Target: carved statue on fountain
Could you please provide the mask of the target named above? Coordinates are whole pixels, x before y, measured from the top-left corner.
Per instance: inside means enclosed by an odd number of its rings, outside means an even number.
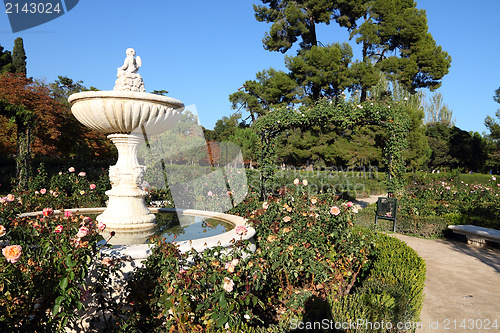
[[[117,69],[117,79],[114,86],[113,90],[124,91],[132,91],[145,92],[144,82],[140,74],[137,73],[139,68],[142,64],[141,58],[139,56],[135,56],[136,54],[134,48],[128,48],[126,51],[126,57],[123,65]]]

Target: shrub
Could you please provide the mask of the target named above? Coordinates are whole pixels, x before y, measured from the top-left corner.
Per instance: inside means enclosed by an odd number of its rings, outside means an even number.
[[[89,180],[86,173],[71,167],[67,170],[49,176],[42,165],[37,169],[37,173],[29,183],[29,187],[27,191],[15,194],[22,197],[23,208],[24,212],[35,211],[41,210],[45,207],[51,207],[54,209],[75,208],[92,207],[101,207],[105,205],[105,191],[111,188],[107,174],[102,174],[97,180],[93,181]]]
[[[65,326],[78,320],[77,311],[83,309],[83,304],[87,291],[85,282],[89,269],[98,250],[97,241],[102,238],[99,234],[100,229],[89,219],[83,216],[52,216],[52,208],[45,208],[43,216],[6,219],[2,220],[2,228],[6,232],[0,239],[0,245],[3,254],[0,258],[0,289],[2,296],[0,303],[0,326],[5,327],[29,329],[36,331],[63,331]]]
[[[183,332],[198,331],[228,327],[236,327],[247,323],[262,324],[261,314],[265,313],[262,294],[267,282],[266,272],[268,267],[263,261],[249,256],[246,243],[237,241],[231,250],[219,247],[206,250],[202,253],[194,251],[181,254],[174,244],[157,239],[154,247],[143,268],[136,270],[129,284],[130,300],[134,304],[127,324],[148,332],[153,332],[178,329]]]
[[[398,223],[401,227],[400,231],[427,237],[441,236],[449,224],[473,224],[496,229],[500,229],[500,195],[500,182],[493,176],[488,176],[486,181],[482,183],[470,183],[460,179],[485,180],[485,175],[477,175],[473,178],[469,175],[454,175],[453,178],[428,174],[416,174],[406,187],[399,201],[399,214]]]
[[[339,198],[331,195],[320,195],[310,198],[292,193],[286,193],[280,198],[271,198],[263,204],[263,208],[252,213],[248,218],[257,231],[257,254],[271,263],[271,269],[274,273],[276,282],[284,295],[293,296],[295,288],[310,290],[314,290],[316,295],[324,295],[330,292],[338,294],[348,294],[354,283],[359,272],[366,261],[369,253],[370,245],[364,238],[352,233],[354,207],[352,203],[335,201]],[[283,302],[286,298],[277,301]]]
[[[414,250],[398,239],[384,234],[374,234],[376,240],[373,260],[367,277],[357,289],[354,294],[345,296],[336,301],[331,302],[333,320],[337,322],[346,322],[360,320],[364,323],[373,323],[390,322],[397,332],[406,330],[397,330],[397,323],[418,323],[423,301],[423,291],[425,283],[426,270],[424,261]],[[358,332],[370,332],[378,330],[364,329],[371,326],[360,325]]]
[[[328,312],[327,295],[348,295],[367,263],[371,244],[364,234],[352,230],[355,206],[348,202],[337,201],[338,197],[326,195],[311,198],[293,193],[284,193],[282,198],[269,197],[267,202],[257,204],[255,196],[251,196],[239,207],[232,210],[246,216],[257,232],[257,251],[249,256],[243,244],[237,241],[229,253],[220,248],[207,250],[202,253],[191,252],[181,255],[174,245],[157,240],[151,255],[144,263],[144,267],[136,270],[130,284],[131,301],[135,304],[125,326],[148,331],[163,329],[214,331],[228,327],[239,327],[243,331],[283,331],[290,319],[304,313],[310,316],[319,316]],[[317,309],[311,313],[310,308]]]

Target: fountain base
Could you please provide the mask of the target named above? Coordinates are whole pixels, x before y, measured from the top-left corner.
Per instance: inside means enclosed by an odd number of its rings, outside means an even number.
[[[116,145],[118,152],[118,160],[115,166],[110,166],[109,173],[109,177],[113,188],[105,193],[109,198],[106,210],[102,214],[97,217],[97,221],[105,224],[110,229],[132,229],[149,230],[155,227],[155,217],[147,208],[144,201],[147,192],[141,189],[140,186],[143,180],[144,170],[144,166],[140,165],[137,159],[137,152],[138,148],[141,143],[141,136],[137,134],[112,134],[107,137]]]
[[[149,230],[155,227],[155,215],[151,213],[145,204],[144,199],[147,194],[146,192],[139,189],[130,189],[123,192],[118,189],[113,189],[106,192],[106,194],[109,198],[106,210],[96,218],[97,221],[106,224],[107,228],[112,230],[117,229],[141,229]]]

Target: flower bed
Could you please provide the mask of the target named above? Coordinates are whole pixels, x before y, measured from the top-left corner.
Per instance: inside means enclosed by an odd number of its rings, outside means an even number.
[[[413,177],[405,189],[399,201],[400,211],[398,222],[398,231],[429,237],[441,235],[448,225],[457,224],[471,224],[494,229],[500,229],[500,181],[494,176],[489,176],[486,182],[480,183],[468,183],[466,175],[445,175],[438,178],[433,175],[421,174]]]
[[[225,331],[229,328],[233,332],[280,332],[290,329],[292,324],[307,320],[339,320],[346,318],[373,320],[381,319],[400,320],[397,313],[407,313],[406,318],[418,318],[421,295],[420,288],[409,289],[404,286],[420,282],[423,273],[421,264],[406,247],[382,236],[376,237],[368,231],[353,227],[357,207],[331,194],[308,195],[294,187],[292,191],[283,190],[261,203],[253,193],[229,213],[243,216],[256,230],[256,251],[252,254],[246,241],[236,240],[231,251],[216,247],[198,252],[194,250],[182,253],[177,246],[157,238],[152,253],[141,268],[136,268],[125,285],[118,286],[113,278],[119,276],[123,263],[117,260],[99,257],[99,232],[103,228],[84,216],[73,214],[53,216],[53,208],[46,208],[41,216],[14,217],[28,207],[41,207],[44,198],[39,194],[27,193],[28,199],[13,194],[5,197],[0,206],[1,228],[0,286],[2,294],[0,326],[47,332],[55,332],[79,325],[86,306],[92,306],[93,312],[85,315],[87,329],[99,326],[114,332],[131,332],[135,331],[162,332],[173,330],[206,332]],[[67,176],[81,184],[82,177],[69,170]],[[44,188],[63,193],[57,185],[43,184]],[[298,188],[307,186],[308,182],[302,180],[293,185]],[[404,266],[405,261],[415,263],[412,267]],[[236,233],[243,234],[246,230],[239,228]]]

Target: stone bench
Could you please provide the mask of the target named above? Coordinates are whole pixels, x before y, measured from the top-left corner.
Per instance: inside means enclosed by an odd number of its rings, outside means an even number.
[[[500,243],[500,230],[496,230],[477,226],[471,225],[451,225],[447,227],[456,233],[466,235],[468,244],[473,244],[479,246],[485,246],[487,241],[496,243]]]

